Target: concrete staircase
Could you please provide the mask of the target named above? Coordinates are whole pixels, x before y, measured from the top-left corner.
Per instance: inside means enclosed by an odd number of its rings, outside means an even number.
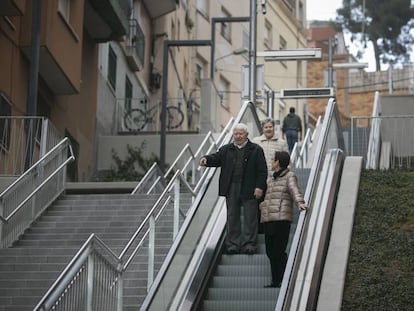
[[[70,194],[61,197],[31,226],[13,247],[5,249],[0,249],[0,311],[31,311],[92,232],[96,234],[118,255],[156,200],[156,196],[146,195],[112,194],[80,195]],[[147,272],[147,248],[145,243],[142,252],[138,254],[131,264],[125,276],[124,287],[124,310],[137,310],[146,294]],[[161,220],[162,226],[157,228],[156,239],[157,247],[155,261],[155,272],[157,272],[164,258],[172,243],[172,224],[170,220]]]

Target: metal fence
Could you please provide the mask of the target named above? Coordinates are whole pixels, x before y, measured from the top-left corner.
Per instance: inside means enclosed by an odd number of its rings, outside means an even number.
[[[411,134],[414,127],[414,115],[396,115],[394,116],[356,117],[351,117],[351,130],[349,146],[350,146],[349,155],[354,156],[362,156],[365,163],[371,163],[367,168],[376,169],[412,169],[414,166],[414,136]]]
[[[0,175],[19,176],[34,163],[55,146],[63,137],[58,132],[51,122],[47,118],[39,117],[25,117],[14,116],[10,117],[0,117]]]
[[[212,133],[208,133],[198,150],[193,152],[187,144],[163,176],[154,164],[131,194],[142,193],[160,195],[145,218],[140,224],[119,255],[115,255],[112,250],[92,234],[35,308],[35,310],[48,310],[53,306],[54,310],[122,310],[123,305],[122,284],[124,277],[135,257],[144,252],[147,259],[147,288],[154,288],[169,265],[168,260],[164,262],[159,272],[155,271],[154,260],[156,249],[155,233],[163,217],[169,217],[173,224],[173,233],[172,246],[166,258],[171,258],[180,243],[180,237],[186,229],[198,206],[196,203],[204,196],[204,188],[211,176],[211,169],[199,169],[198,160],[201,155],[212,152],[232,137],[232,128],[240,120],[232,118],[219,137],[215,138]],[[99,285],[92,285],[93,290],[85,286],[85,279],[96,280],[101,280]],[[240,111],[255,111],[255,107],[250,103],[246,103]],[[184,196],[191,196],[191,206],[180,204]],[[99,299],[106,295],[110,301],[103,306]],[[256,123],[256,127],[261,126],[256,114],[254,121],[249,117],[250,123]],[[95,268],[97,258],[101,258],[100,269]],[[181,278],[177,277],[175,282],[180,283]],[[62,304],[63,302],[71,307],[65,308]],[[171,290],[177,285],[169,284]],[[145,250],[144,245],[148,245],[148,251]],[[175,277],[179,271],[174,270]],[[185,273],[183,265],[181,273]],[[194,244],[198,243],[195,237]],[[198,229],[202,230],[203,226]]]
[[[161,129],[161,110],[162,108],[161,101],[157,100],[150,102],[148,98],[144,97],[140,98],[117,98],[116,121],[116,130],[118,134],[134,134],[138,132],[159,132]],[[197,103],[197,100],[192,98],[186,101],[184,98],[169,98],[166,108],[166,131],[194,131],[198,129],[199,125],[199,119],[200,109]]]
[[[30,223],[40,215],[48,206],[52,202],[64,191],[64,186],[66,178],[66,165],[74,159],[68,138],[65,138],[47,153],[10,185],[0,194],[0,248],[8,247],[26,230]]]

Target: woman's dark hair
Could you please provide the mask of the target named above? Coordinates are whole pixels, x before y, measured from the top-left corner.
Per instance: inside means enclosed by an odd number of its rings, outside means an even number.
[[[284,169],[288,167],[290,163],[290,156],[288,152],[284,151],[276,151],[275,154],[274,160],[279,160],[279,164],[282,169]]]

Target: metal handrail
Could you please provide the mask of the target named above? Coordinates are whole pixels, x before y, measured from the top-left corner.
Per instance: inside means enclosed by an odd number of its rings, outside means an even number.
[[[66,136],[64,139],[49,151],[26,171],[21,175],[11,184],[0,194],[0,201],[5,194],[7,192],[17,184],[34,170],[38,165],[44,161],[46,157],[47,157],[56,150],[63,144],[69,141],[69,140]],[[71,156],[73,156],[73,152],[70,146]]]
[[[70,162],[74,160],[74,156],[71,156],[60,165],[59,165],[55,171],[51,174],[37,187],[9,214],[6,218],[0,215],[0,220],[4,222],[4,223],[8,223],[8,222],[22,207],[25,204],[49,181],[64,167]]]
[[[209,141],[211,142],[210,146],[206,153],[210,152],[215,148],[217,149],[220,144],[229,131],[229,129],[234,122],[234,118],[232,116],[220,134],[216,141],[211,131],[208,132],[200,145],[195,153],[192,150],[189,144],[186,144],[184,148],[176,158],[164,175],[160,174],[160,176],[158,177],[150,188],[151,189],[155,188],[160,181],[165,181],[173,170],[184,156],[187,151],[191,154],[187,161],[182,168],[178,168],[183,172],[185,172],[190,163],[195,161]],[[155,161],[149,170],[140,181],[134,189],[131,194],[136,194],[140,188],[144,186],[148,182],[151,175],[157,170],[161,172],[161,170],[159,166]],[[195,170],[194,168],[192,176],[195,176]]]
[[[170,191],[178,184],[179,186],[181,181],[193,197],[201,194],[199,192],[204,181],[211,169],[205,169],[199,180],[193,190],[186,179],[182,169],[177,169],[175,173],[168,183],[139,226],[128,241],[118,257],[118,267],[116,267],[121,273],[119,277],[122,282],[122,272],[126,270],[139,249],[143,244],[144,239],[150,234],[151,239],[150,229],[145,232],[143,232],[145,226],[149,223],[150,228],[155,222],[169,203],[171,199]],[[227,131],[235,125],[235,120],[230,121],[218,139],[222,140],[219,143],[213,139],[209,149],[216,148],[225,142],[230,141],[232,136]],[[52,296],[59,296],[53,292],[60,288],[65,288],[69,283],[54,286],[54,290],[48,291],[48,297],[43,297],[41,301],[49,301]],[[142,232],[144,235],[132,251],[128,258],[125,257],[130,253],[132,246]],[[196,153],[190,152],[192,160],[195,161],[197,155],[202,151],[204,146],[198,149]],[[253,103],[244,103],[242,110],[246,111],[248,107],[255,109]],[[153,172],[146,174],[145,179],[149,180],[149,175],[153,174],[157,166],[154,165],[149,169]],[[84,243],[83,248],[86,248],[89,243],[93,250],[99,253],[99,249],[94,250],[91,241]],[[157,180],[152,186],[153,189],[160,180],[165,180],[163,176],[158,176]],[[141,181],[134,190],[136,192],[147,181]],[[66,278],[62,277],[59,282],[70,282]],[[151,285],[152,279],[149,274],[148,281],[148,287]],[[186,216],[184,223],[186,226],[190,222]],[[148,259],[150,263],[154,254],[149,254]],[[188,228],[183,225],[180,230],[180,232],[184,231]],[[198,207],[193,205],[190,209],[193,212]],[[118,310],[122,309],[122,303],[118,303]],[[177,245],[180,243],[175,240],[172,245]],[[174,253],[176,249],[170,249],[170,253]],[[153,271],[153,268],[149,266],[148,271]],[[256,123],[260,124],[256,114]],[[81,259],[77,257],[73,264]],[[206,145],[210,138],[204,140]],[[184,154],[183,152],[178,156],[182,157]],[[122,300],[122,297],[118,297],[117,300]],[[173,162],[178,164],[178,161]],[[237,119],[240,120],[241,116]]]
[[[380,147],[380,142],[381,138],[380,136],[381,128],[380,130],[381,124],[381,119],[379,118],[380,114],[380,99],[379,92],[376,90],[374,100],[374,105],[372,114],[373,120],[371,127],[369,139],[368,144],[367,158],[366,165],[366,169],[377,169],[379,165]]]
[[[201,194],[201,189],[206,189],[218,167],[204,167],[203,169],[204,173],[195,189],[201,188],[195,192],[199,193],[195,199],[196,201],[188,212],[189,216],[187,216],[180,230],[180,234],[175,241],[168,254],[167,258],[164,262],[154,283],[141,307],[141,310],[146,310],[148,305],[150,304],[157,292],[157,289],[161,282],[180,244],[179,238],[182,238],[190,225],[192,217],[195,215],[199,202],[204,194],[205,190]],[[223,145],[231,142],[233,136],[232,133],[234,126],[241,121],[248,109],[250,109],[254,112],[252,116],[257,128],[261,130],[261,125],[257,115],[255,105],[250,102],[244,102],[237,117],[231,120],[221,134],[221,143],[216,148],[216,150]],[[209,153],[213,150],[209,149]]]
[[[179,169],[174,175],[174,176],[171,180],[167,186],[153,205],[153,206],[147,214],[146,216],[141,223],[128,242],[121,252],[119,256],[121,258],[125,255],[129,248],[132,244],[138,235],[142,230],[142,229],[149,219],[154,212],[156,208],[163,200],[167,193],[168,195],[172,183],[173,186],[175,179],[180,172]]]
[[[92,233],[85,242],[80,248],[49,289],[34,308],[33,311],[42,310],[50,310],[54,301],[56,301],[62,291],[57,291],[58,287],[64,289],[64,287],[62,287],[62,283],[70,282],[71,279],[76,273],[80,264],[85,261],[81,259],[87,258],[91,250],[90,246],[94,243],[98,243],[101,248],[105,250],[106,253],[116,261],[116,266],[119,270],[122,266],[122,262],[118,258],[118,257],[99,237]]]
[[[63,190],[63,184],[65,180],[65,174],[60,178],[61,182],[57,184],[58,189],[51,193],[42,193],[43,187],[59,174],[61,174],[66,165],[75,159],[70,143],[69,138],[64,138],[62,141],[50,150],[38,161],[4,190],[0,195],[0,244],[2,247],[11,243],[22,234],[27,227]],[[57,167],[53,167],[53,172],[44,178],[43,173],[46,167],[50,162],[49,158],[53,157],[56,151],[61,152],[66,146],[69,150],[70,156],[63,161],[63,157],[58,153],[62,158],[62,162]],[[32,199],[43,195],[49,203],[36,204],[36,200],[29,206],[26,204]],[[15,221],[15,215],[20,212],[24,217]],[[25,187],[27,181],[32,181],[33,185],[29,184],[32,188]],[[19,192],[19,197],[14,194]],[[5,209],[8,214],[4,215]],[[22,207],[28,206],[26,210]],[[30,210],[25,213],[28,208]],[[39,175],[43,178],[38,178]]]
[[[312,207],[310,204],[313,202],[315,194],[315,189],[318,183],[320,171],[324,160],[324,156],[326,152],[326,148],[328,144],[328,137],[330,126],[334,124],[332,120],[335,120],[337,128],[334,130],[342,136],[342,132],[339,129],[339,118],[335,101],[334,98],[329,99],[324,118],[321,131],[321,135],[317,141],[316,152],[316,157],[314,158],[304,197],[305,201],[311,206],[307,213],[300,213],[298,220],[297,227],[292,242],[286,267],[275,310],[280,311],[285,310],[287,304],[289,304],[294,287],[292,283],[296,278],[297,270],[299,265],[298,260],[302,254],[302,243],[304,239],[304,234],[306,223],[306,214],[312,211]],[[337,143],[340,149],[344,149],[343,137],[339,135]]]
[[[139,182],[136,187],[135,187],[131,193],[131,195],[135,194],[138,190],[138,189],[142,187],[144,183],[153,173],[153,171],[155,171],[157,167],[157,163],[155,161],[143,177]]]

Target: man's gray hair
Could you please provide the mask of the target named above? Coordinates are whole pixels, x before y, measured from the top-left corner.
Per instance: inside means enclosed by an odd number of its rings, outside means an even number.
[[[261,121],[261,126],[264,127],[267,123],[271,123],[273,127],[274,125],[275,127],[275,122],[272,118],[268,117]]]
[[[239,123],[235,125],[233,129],[233,131],[237,129],[243,130],[247,132],[248,134],[248,128],[246,124],[242,123]]]

